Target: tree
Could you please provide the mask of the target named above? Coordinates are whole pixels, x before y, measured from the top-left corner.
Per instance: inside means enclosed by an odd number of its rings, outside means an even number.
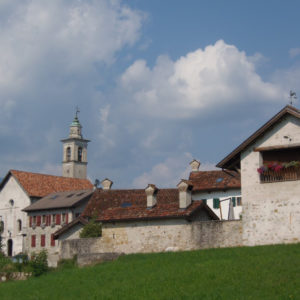
[[[97,222],[95,217],[94,217],[85,225],[80,233],[80,238],[89,238],[100,237],[102,234],[102,224],[98,222]]]

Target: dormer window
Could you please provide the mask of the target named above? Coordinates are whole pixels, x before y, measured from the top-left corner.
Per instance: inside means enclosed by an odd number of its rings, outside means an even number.
[[[78,149],[78,161],[81,162],[82,160],[82,149],[80,146]]]
[[[71,148],[69,147],[67,147],[66,152],[66,159],[68,162],[71,161]]]

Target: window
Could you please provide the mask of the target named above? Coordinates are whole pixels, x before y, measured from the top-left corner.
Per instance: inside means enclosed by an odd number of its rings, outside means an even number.
[[[36,225],[37,220],[35,219],[37,219],[36,216],[33,216],[33,225]]]
[[[52,216],[52,223],[55,224],[56,222],[56,215],[54,213]]]
[[[14,201],[15,200],[11,199],[9,201],[10,206],[13,207],[14,205]]]
[[[56,245],[55,244],[54,234],[51,234],[50,239],[50,243],[52,247]]]
[[[67,147],[66,152],[66,161],[71,161],[71,148],[69,147]]]
[[[264,183],[286,181],[300,180],[300,150],[299,146],[294,148],[281,149],[269,150],[264,150],[260,152],[262,157],[263,163],[257,170],[259,174],[261,183]]]
[[[32,248],[36,247],[36,235],[32,235],[31,238],[31,246]]]
[[[39,226],[41,225],[41,216],[37,216],[36,221],[36,225]]]
[[[207,199],[201,199],[205,205],[206,203],[207,205]]]
[[[213,208],[218,209],[220,206],[220,202],[219,198],[214,198],[213,201]]]
[[[65,223],[66,221],[66,214],[64,212],[62,215],[62,223]]]
[[[22,230],[22,222],[19,218],[17,221],[18,232],[21,232]]]
[[[61,215],[60,214],[56,214],[56,225],[60,225],[61,223]]]
[[[2,221],[0,221],[0,233],[1,235],[4,231],[4,222]]]
[[[46,215],[43,215],[42,218],[42,224],[46,224]]]
[[[42,235],[41,236],[41,247],[45,247],[45,234],[44,234]]]
[[[237,197],[237,206],[242,206],[242,197]]]
[[[232,202],[234,208],[236,205],[236,197],[232,197]]]
[[[82,160],[82,149],[80,146],[78,149],[78,161],[81,162]]]

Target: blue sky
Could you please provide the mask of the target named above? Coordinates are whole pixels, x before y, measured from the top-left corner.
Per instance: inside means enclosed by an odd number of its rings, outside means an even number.
[[[114,181],[114,187],[144,187],[149,183],[155,183],[158,187],[173,186],[188,174],[190,161],[194,158],[201,160],[201,169],[210,169],[287,103],[290,89],[300,93],[300,38],[299,1],[151,1],[133,0],[129,1],[105,0],[68,1],[56,0],[44,2],[39,0],[15,1],[1,0],[0,5],[0,99],[1,103],[0,122],[0,178],[10,169],[16,169],[61,175],[62,147],[59,140],[68,135],[68,127],[74,116],[76,106],[80,107],[80,120],[83,126],[84,137],[91,140],[88,150],[88,175],[91,180],[109,178]]]

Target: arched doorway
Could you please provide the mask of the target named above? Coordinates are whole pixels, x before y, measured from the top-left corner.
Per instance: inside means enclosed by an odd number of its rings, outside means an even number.
[[[7,254],[10,258],[12,256],[13,250],[13,240],[11,239],[9,239],[7,243]]]

